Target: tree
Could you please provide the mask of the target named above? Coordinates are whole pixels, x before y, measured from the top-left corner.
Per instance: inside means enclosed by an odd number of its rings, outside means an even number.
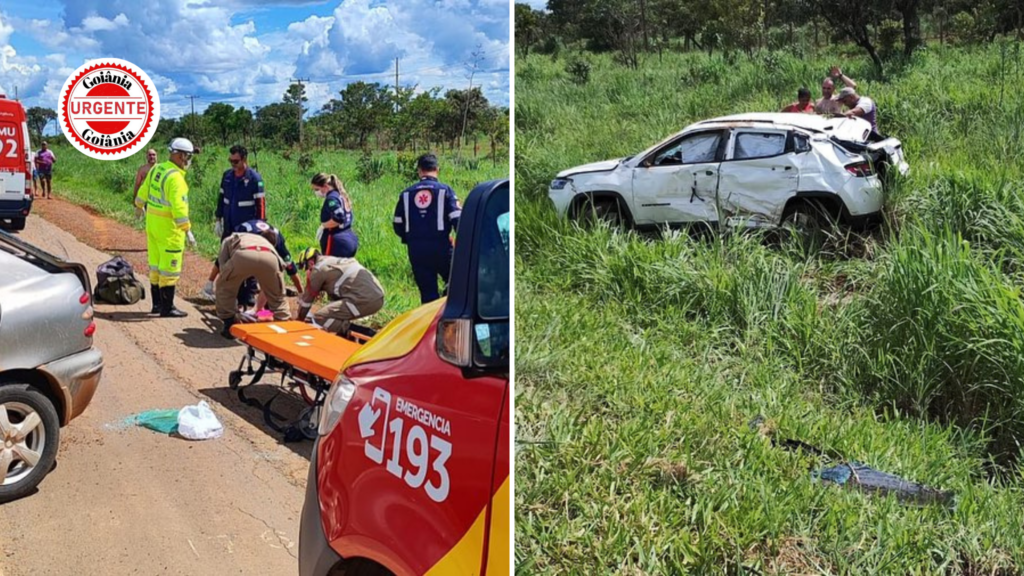
[[[227,145],[228,138],[234,127],[233,124],[235,110],[233,106],[225,103],[216,102],[210,104],[203,113],[203,117],[208,125],[219,136],[222,145]]]
[[[298,142],[298,127],[295,120],[295,105],[281,102],[268,105],[260,108],[256,115],[258,136],[283,145],[290,145]]]
[[[340,93],[340,101],[332,105],[337,111],[342,128],[357,135],[359,147],[365,147],[368,136],[386,123],[386,119],[391,113],[390,99],[387,94],[387,88],[382,86],[378,83],[370,83],[359,81],[348,84]]]
[[[52,109],[40,107],[32,107],[27,110],[27,122],[32,134],[32,138],[40,140],[47,124],[51,121],[56,120],[57,116],[56,112]]]
[[[283,97],[283,103],[292,106],[296,111],[298,126],[299,142],[302,143],[302,118],[305,112],[305,104],[308,100],[305,94],[305,86],[301,83],[292,83],[286,91]]]
[[[809,0],[810,5],[818,15],[837,31],[841,33],[867,52],[879,72],[883,72],[883,63],[873,42],[872,28],[884,19],[884,10],[880,10],[879,4],[869,1],[857,4],[842,0]]]
[[[530,5],[523,3],[515,3],[515,43],[517,48],[521,48],[523,56],[528,56],[531,47],[538,42],[543,33],[544,13],[534,10]]]

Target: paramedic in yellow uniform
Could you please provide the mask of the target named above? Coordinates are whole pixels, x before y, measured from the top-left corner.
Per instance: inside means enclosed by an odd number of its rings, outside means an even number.
[[[136,214],[140,216],[145,210],[150,283],[153,303],[152,313],[159,313],[159,317],[183,317],[188,314],[174,307],[175,288],[181,274],[186,238],[194,247],[195,241],[191,231],[188,206],[188,187],[185,176],[195,150],[191,142],[184,138],[174,138],[169,145],[170,160],[153,166],[135,197]]]

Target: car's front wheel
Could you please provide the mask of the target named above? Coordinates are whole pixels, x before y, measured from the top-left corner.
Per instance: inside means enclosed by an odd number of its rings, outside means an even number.
[[[805,244],[820,246],[826,238],[829,230],[835,222],[835,217],[819,202],[812,200],[808,200],[799,202],[788,207],[782,219],[782,227],[798,238],[802,239]]]
[[[55,460],[60,434],[58,417],[53,403],[37,389],[27,384],[0,384],[0,481],[0,502],[15,500],[31,493],[51,469]]]
[[[616,198],[588,198],[579,202],[572,214],[574,219],[582,225],[592,225],[598,222],[602,222],[615,229],[622,229],[625,221],[622,207]]]

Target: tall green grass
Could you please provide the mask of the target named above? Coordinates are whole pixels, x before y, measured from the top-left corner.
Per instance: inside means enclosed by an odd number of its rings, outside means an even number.
[[[728,61],[699,54],[669,54],[633,72],[593,54],[589,84],[572,83],[562,63],[537,55],[517,61],[516,133],[517,417],[517,563],[521,573],[609,574],[758,573],[1016,574],[1024,567],[1021,451],[1024,429],[1024,312],[1020,294],[1024,222],[1024,156],[1021,150],[1024,94],[999,88],[1016,85],[1024,71],[995,46],[972,49],[929,48],[882,80],[861,61],[841,62],[863,93],[879,101],[881,130],[903,140],[913,170],[911,177],[894,183],[886,200],[887,225],[870,235],[846,235],[820,251],[738,234],[698,240],[671,233],[654,238],[600,228],[585,230],[555,218],[544,193],[555,172],[585,162],[630,155],[694,121],[737,112],[775,110],[795,98],[796,86],[818,86],[834,55],[757,54]],[[957,507],[911,506],[815,483],[808,472],[823,462],[771,446],[768,437],[795,438],[919,482],[957,492]],[[757,413],[768,418],[759,431],[746,426]]]
[[[392,230],[393,211],[400,191],[415,181],[415,155],[378,152],[372,159],[380,172],[373,179],[366,178],[359,153],[347,151],[249,153],[249,163],[257,168],[265,182],[268,221],[283,231],[293,255],[314,244],[322,201],[311,191],[309,183],[314,174],[321,171],[338,175],[352,198],[355,216],[354,227],[361,245],[357,256],[380,280],[386,291],[385,308],[379,316],[384,321],[418,305],[419,298],[404,247]],[[60,146],[57,151],[59,162],[55,169],[54,186],[63,196],[137,228],[143,227],[133,217],[132,193],[135,171],[144,161],[143,152],[119,161],[99,161],[88,158],[69,146]],[[227,147],[209,146],[194,158],[188,174],[190,215],[201,255],[212,260],[219,249],[219,242],[212,229],[221,176],[229,168]],[[476,183],[508,175],[508,161],[495,163],[490,159],[442,157],[440,179],[452,186],[462,201]],[[307,169],[301,166],[304,154],[309,156]],[[167,159],[167,153],[160,150],[160,162]]]

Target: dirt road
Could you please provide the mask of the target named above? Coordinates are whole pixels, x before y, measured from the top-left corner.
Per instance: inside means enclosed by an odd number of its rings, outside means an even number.
[[[241,404],[225,383],[244,348],[213,333],[212,306],[178,302],[190,315],[183,319],[159,319],[148,316],[149,300],[127,307],[97,306],[96,346],[105,354],[105,372],[95,398],[84,414],[62,430],[56,469],[42,482],[37,493],[0,507],[0,574],[7,576],[55,574],[97,575],[132,574],[293,574],[297,573],[298,527],[311,442],[282,445],[278,435],[263,425],[260,412]],[[148,409],[177,408],[207,399],[226,428],[223,438],[193,443],[124,424],[127,417]],[[86,245],[61,228],[33,215],[21,237],[55,254],[83,263],[91,271],[110,256]],[[280,406],[297,411],[302,406],[297,402]]]

